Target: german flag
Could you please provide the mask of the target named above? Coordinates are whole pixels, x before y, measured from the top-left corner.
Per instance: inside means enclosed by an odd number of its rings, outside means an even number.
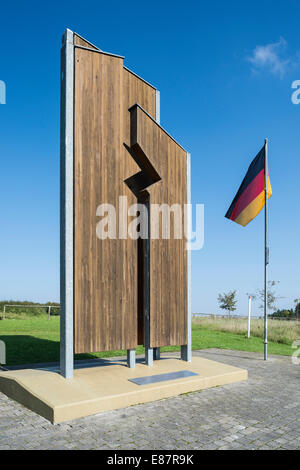
[[[255,218],[264,206],[265,202],[265,147],[263,147],[252,162],[242,183],[232,203],[225,216],[227,218],[245,227],[251,220]],[[272,194],[271,184],[268,175],[267,180],[267,197],[269,198]]]

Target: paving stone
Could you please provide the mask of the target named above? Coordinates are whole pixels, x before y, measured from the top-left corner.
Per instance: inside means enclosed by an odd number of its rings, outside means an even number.
[[[151,449],[155,450],[164,449],[300,449],[300,431],[299,427],[300,413],[299,366],[293,365],[290,358],[281,356],[271,356],[268,362],[263,361],[262,354],[212,349],[193,352],[197,355],[243,368],[249,370],[249,381],[228,385],[145,404],[108,412],[60,424],[53,425],[0,393],[0,449]]]

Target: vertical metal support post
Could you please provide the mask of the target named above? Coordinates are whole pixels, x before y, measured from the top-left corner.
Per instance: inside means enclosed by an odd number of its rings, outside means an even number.
[[[153,359],[155,360],[159,360],[160,358],[160,347],[155,347],[157,348],[153,348]]]
[[[264,181],[265,191],[265,238],[264,242],[265,246],[264,261],[264,360],[267,360],[268,356],[268,325],[267,302],[267,291],[268,285],[267,270],[267,266],[269,262],[268,234],[268,141],[269,140],[265,139],[265,177]]]
[[[145,349],[145,364],[149,366],[153,366],[153,348],[147,347]]]
[[[153,348],[150,347],[150,232],[150,202],[148,198],[145,202],[146,207],[148,216],[148,237],[144,241],[145,246],[144,255],[144,315],[145,313],[144,322],[144,332],[145,336],[144,340],[145,346],[145,361],[146,365],[151,366],[153,365]]]
[[[136,364],[136,353],[135,349],[131,350],[127,350],[127,364],[129,368],[134,368]]]
[[[190,363],[192,359],[192,325],[191,302],[191,254],[190,239],[192,230],[191,223],[192,212],[191,207],[191,157],[190,153],[187,153],[187,202],[189,210],[186,211],[187,217],[188,217],[187,224],[187,232],[188,236],[187,247],[187,344],[181,346],[181,359]]]
[[[73,117],[74,95],[74,33],[68,29],[64,32],[61,54],[61,126],[60,149],[61,168],[60,211],[60,296],[61,302],[60,327],[60,369],[63,376],[68,379],[73,377],[74,363],[73,310]]]

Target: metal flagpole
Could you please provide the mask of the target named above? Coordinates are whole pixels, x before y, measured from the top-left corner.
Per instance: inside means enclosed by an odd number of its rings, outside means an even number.
[[[268,168],[268,140],[266,137],[265,142],[265,177],[264,181],[265,191],[265,252],[264,275],[264,360],[267,360],[268,350],[268,333],[267,312],[267,281],[268,283],[267,274],[267,266],[269,262],[268,234],[268,209],[267,205],[268,201]]]

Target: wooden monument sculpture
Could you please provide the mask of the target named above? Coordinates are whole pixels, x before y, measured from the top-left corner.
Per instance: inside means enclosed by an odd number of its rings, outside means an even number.
[[[158,359],[160,346],[181,345],[181,358],[187,361],[191,360],[190,265],[190,253],[186,248],[186,239],[173,237],[166,239],[161,237],[132,239],[118,226],[116,238],[98,239],[95,228],[100,219],[96,209],[103,203],[113,205],[118,215],[124,195],[128,206],[139,203],[148,208],[153,204],[179,204],[182,208],[190,202],[190,156],[160,125],[160,107],[159,92],[151,85],[124,66],[124,58],[102,51],[72,31],[67,29],[63,37],[62,55],[61,110],[61,374],[67,378],[73,377],[73,354],[122,349],[127,350],[128,366],[135,367],[135,348],[141,344],[145,346],[147,364],[151,366],[153,359]],[[131,221],[128,215],[125,226]]]

